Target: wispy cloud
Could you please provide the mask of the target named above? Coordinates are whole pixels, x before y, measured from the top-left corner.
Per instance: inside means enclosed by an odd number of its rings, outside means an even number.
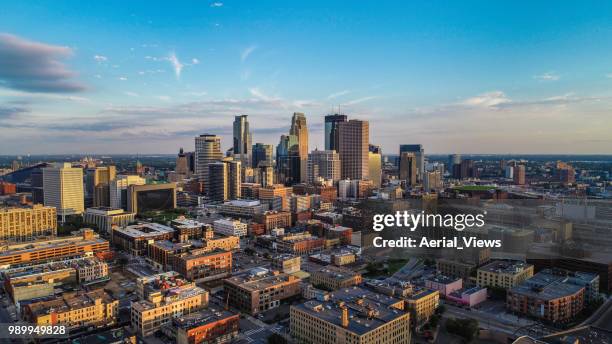
[[[104,62],[108,61],[108,58],[106,56],[100,55],[94,55],[93,58],[95,61],[100,62]]]
[[[125,95],[132,97],[138,97],[139,95],[138,93],[129,91],[124,92]]]
[[[533,78],[537,80],[544,81],[556,81],[560,79],[560,76],[557,74],[553,72],[547,72],[539,75],[535,75]]]
[[[223,3],[221,2],[214,2],[210,4],[210,7],[217,8],[222,7],[223,5]]]
[[[343,91],[336,92],[329,95],[328,95],[327,99],[333,99],[346,95],[350,93],[350,90],[341,90]]]
[[[177,79],[180,78],[182,70],[183,70],[184,66],[180,61],[174,52],[173,52],[168,56],[168,60],[172,66],[174,70]]]
[[[257,48],[257,46],[253,45],[251,45],[243,50],[241,53],[241,62],[245,62],[248,58]]]
[[[491,108],[496,108],[502,104],[506,104],[510,102],[510,99],[501,91],[492,91],[468,98],[459,103],[466,106],[478,107]]]
[[[124,76],[120,76],[119,78],[118,76],[118,80],[123,81],[127,81],[128,79],[128,78]]]
[[[10,34],[0,33],[0,79],[4,80],[3,86],[14,89],[30,92],[57,93],[78,92],[87,89],[84,85],[72,79],[77,75],[60,61],[71,56],[74,52],[68,47],[51,45],[27,40]]]
[[[343,105],[353,105],[361,103],[378,98],[380,97],[378,96],[368,96],[364,97],[351,100],[342,104]]]

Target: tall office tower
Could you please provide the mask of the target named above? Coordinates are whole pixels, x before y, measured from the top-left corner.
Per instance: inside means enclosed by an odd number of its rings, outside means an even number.
[[[460,163],[453,166],[453,178],[457,179],[476,178],[478,177],[478,169],[474,165],[474,160],[470,159],[464,159]]]
[[[248,167],[251,166],[251,159],[252,139],[251,134],[249,128],[249,123],[246,115],[239,115],[235,117],[233,125],[233,153],[234,157],[242,162],[244,167]]]
[[[32,202],[34,204],[43,204],[44,202],[43,176],[42,168],[37,167],[33,169],[30,176],[31,180],[31,184]]]
[[[276,152],[276,165],[278,173],[278,182],[287,185],[291,185],[300,182],[300,159],[299,154],[298,139],[296,135],[281,135],[279,144],[277,145]]]
[[[188,172],[189,176],[193,175],[195,171],[195,152],[185,152],[184,154],[186,158],[187,162]]]
[[[252,167],[257,168],[260,162],[273,162],[273,145],[265,144],[261,143],[257,143],[253,145],[252,154]]]
[[[382,181],[382,151],[380,146],[369,144],[369,155],[368,159],[369,171],[369,179],[373,182],[373,186],[380,189]]]
[[[299,182],[307,182],[307,171],[308,149],[309,148],[308,141],[308,132],[305,115],[302,113],[297,113],[297,112],[293,114],[291,127],[290,130],[290,135],[293,135],[297,136],[298,144],[298,153],[300,164],[300,175]]]
[[[369,178],[369,121],[349,120],[350,121],[338,123],[339,148],[339,152],[341,163],[341,179],[351,179],[364,180]]]
[[[406,180],[406,185],[412,186],[416,185],[417,181],[417,158],[414,152],[405,151],[400,153],[400,157],[399,180]]]
[[[50,167],[43,168],[43,180],[44,206],[51,206],[57,208],[57,215],[63,218],[68,215],[82,214],[84,210],[83,168],[73,168],[70,163],[60,163]]]
[[[208,164],[220,161],[223,156],[221,150],[221,140],[219,136],[208,134],[203,134],[195,138],[195,173],[198,178],[204,185],[204,192],[208,194],[208,172],[209,174]]]
[[[137,175],[117,175],[116,180],[111,181],[109,186],[110,192],[110,206],[111,208],[127,210],[128,206],[128,199],[127,190],[130,185],[145,185],[147,180]]]
[[[565,185],[575,183],[576,180],[575,175],[575,169],[569,164],[561,161],[557,161],[554,172],[559,179],[560,182]]]
[[[440,171],[436,170],[436,171],[425,172],[423,183],[423,187],[425,191],[429,192],[433,190],[437,192],[437,191],[441,190],[443,186],[442,179],[442,175]]]
[[[220,202],[232,199],[239,199],[241,196],[241,176],[242,170],[240,161],[227,158],[222,161],[212,163],[208,165],[209,169],[210,187],[208,194],[211,200]]]
[[[514,170],[514,183],[517,185],[524,185],[525,183],[525,166],[523,165],[517,165]]]
[[[308,183],[313,184],[316,179],[320,177],[326,180],[332,180],[334,183],[340,180],[341,176],[341,164],[339,154],[334,150],[327,150],[321,151],[316,149],[309,154],[308,163]]]
[[[262,162],[259,164],[258,171],[258,176],[259,180],[257,181],[262,185],[260,186],[264,187],[275,184],[274,183],[274,171],[273,164],[270,162]]]
[[[175,172],[178,174],[186,177],[190,175],[189,167],[189,163],[186,155],[184,152],[182,146],[176,159],[176,163]]]
[[[424,150],[421,144],[401,144],[400,147],[400,157],[402,152],[413,152],[416,158],[417,170],[417,181],[422,181],[425,169],[425,163],[424,156],[425,158]]]
[[[92,199],[93,207],[99,207],[103,206],[107,207],[110,206],[110,190],[109,188],[111,181],[115,180],[116,176],[116,166],[106,166],[104,167],[98,167],[88,168],[86,171],[86,196]]]
[[[514,177],[514,173],[513,175],[514,170],[513,166],[506,166],[505,168],[504,177],[508,179],[513,179]]]
[[[338,153],[338,145],[339,141],[338,130],[338,124],[342,122],[347,122],[347,116],[339,114],[334,114],[325,116],[325,150],[334,150]]]
[[[241,171],[242,173],[241,165],[241,161],[232,160],[228,160],[223,162],[227,164],[227,168],[228,178],[227,177],[228,185],[228,197],[233,200],[241,198],[241,186],[242,180]]]
[[[452,176],[453,172],[454,166],[460,164],[462,159],[460,154],[450,154],[448,158],[447,169],[450,175],[451,174]]]
[[[225,201],[229,199],[228,180],[228,172],[227,174],[228,165],[221,161],[216,162],[208,163],[208,171],[209,185],[207,194],[211,200],[221,202]]]

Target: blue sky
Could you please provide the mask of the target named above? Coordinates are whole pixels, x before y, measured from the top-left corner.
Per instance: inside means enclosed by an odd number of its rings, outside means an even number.
[[[193,150],[193,136],[206,132],[222,135],[225,148],[231,143],[231,125],[234,114],[248,114],[255,142],[277,144],[279,135],[287,131],[293,111],[307,113],[311,148],[322,147],[322,117],[335,106],[350,117],[371,121],[371,142],[382,145],[384,152],[395,153],[401,143],[423,143],[427,153],[612,153],[612,39],[612,2],[444,2],[324,1],[209,1],[141,2],[14,1],[3,4],[0,13],[0,154],[55,153],[174,153],[180,146]]]

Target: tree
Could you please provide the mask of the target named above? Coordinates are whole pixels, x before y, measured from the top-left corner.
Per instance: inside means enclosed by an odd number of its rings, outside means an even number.
[[[467,342],[471,342],[475,338],[477,337],[479,330],[479,324],[477,320],[473,319],[448,319],[446,323],[446,330],[450,333],[458,335],[464,338]]]
[[[267,338],[267,343],[270,344],[287,344],[287,340],[282,336],[280,334],[274,333]]]

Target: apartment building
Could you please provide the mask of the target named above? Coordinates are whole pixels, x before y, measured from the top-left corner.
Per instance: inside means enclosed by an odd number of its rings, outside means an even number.
[[[315,286],[321,286],[329,290],[335,290],[360,284],[362,282],[362,278],[361,274],[345,268],[333,266],[329,265],[311,273],[310,282]]]
[[[21,241],[25,241],[30,240],[36,237],[53,235],[57,235],[57,213],[55,207],[45,206],[38,204],[29,207],[18,207],[4,208],[0,209],[0,240]]]
[[[507,289],[515,287],[527,279],[532,277],[534,273],[534,269],[533,265],[518,261],[504,260],[496,260],[477,269],[477,284],[482,287],[497,287]]]

